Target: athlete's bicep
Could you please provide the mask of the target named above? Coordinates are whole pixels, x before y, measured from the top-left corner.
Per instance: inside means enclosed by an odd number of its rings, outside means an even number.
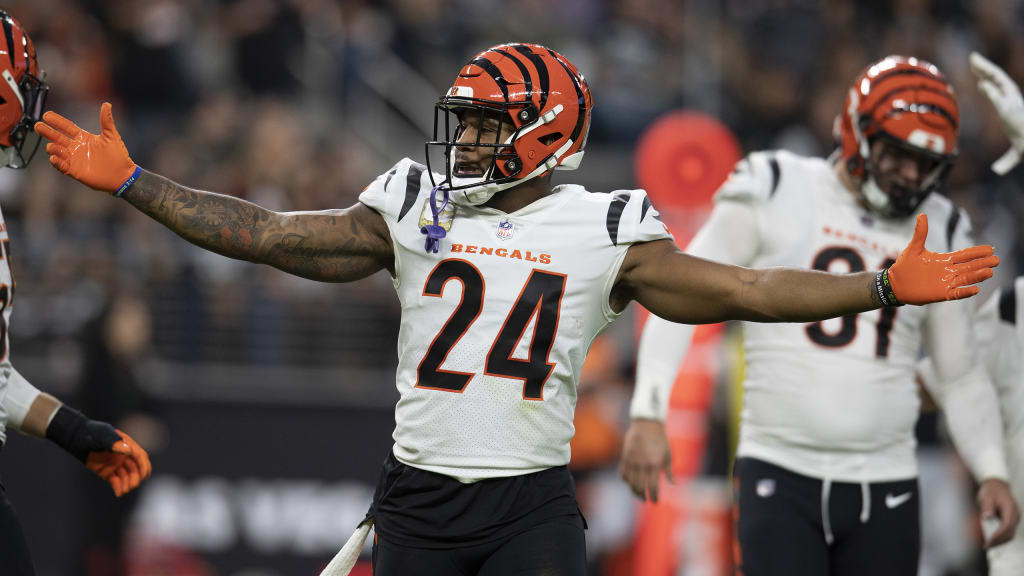
[[[390,233],[384,219],[378,212],[362,203],[358,203],[346,209],[315,212],[295,212],[281,214],[279,220],[279,241],[270,247],[266,262],[284,271],[315,280],[334,282],[345,282],[361,279],[385,268],[394,276],[394,254]]]
[[[672,321],[694,324],[716,322],[736,315],[735,303],[742,300],[741,295],[745,287],[756,280],[756,272],[747,269],[703,259],[682,253],[670,239],[633,244],[628,250],[612,294],[613,309],[621,310],[629,300],[635,300],[656,315]]]

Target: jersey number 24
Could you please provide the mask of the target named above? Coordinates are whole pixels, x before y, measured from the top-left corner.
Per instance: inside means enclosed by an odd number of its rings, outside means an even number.
[[[485,367],[485,375],[517,379],[523,381],[523,399],[543,400],[543,386],[555,365],[547,361],[558,325],[560,305],[565,285],[565,275],[534,269],[508,314],[487,355]],[[461,393],[473,377],[473,373],[446,370],[441,367],[450,352],[482,312],[485,294],[485,283],[479,270],[470,262],[459,259],[448,259],[439,263],[429,275],[423,291],[424,296],[441,297],[446,284],[453,279],[462,283],[462,300],[432,342],[417,369],[417,387]],[[527,359],[519,359],[512,356],[528,325],[536,315],[536,321]]]

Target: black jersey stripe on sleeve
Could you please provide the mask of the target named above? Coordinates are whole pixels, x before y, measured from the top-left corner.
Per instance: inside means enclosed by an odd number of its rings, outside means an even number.
[[[640,221],[642,222],[645,217],[648,210],[652,207],[652,203],[647,195],[644,195],[641,211]]]
[[[959,223],[961,216],[960,210],[955,205],[947,223],[946,232],[947,244],[949,251],[953,251],[953,239],[955,231]]]
[[[629,191],[622,191],[614,194],[612,201],[610,203],[606,219],[606,225],[610,239],[613,245],[617,245],[618,230],[621,216],[632,195]]]
[[[385,194],[388,186],[391,180],[396,173],[398,168],[393,168],[387,172],[385,181],[384,186]]]
[[[772,175],[772,182],[769,194],[769,198],[773,197],[777,190],[780,178],[780,167],[777,159],[774,154],[769,157],[769,163]]]
[[[1000,293],[999,306],[999,315],[1001,320],[1010,324],[1015,325],[1017,316],[1016,311],[1016,304],[1017,300],[1015,291],[1016,283],[1014,283]]]
[[[413,205],[418,196],[421,184],[421,176],[425,170],[425,166],[414,162],[410,167],[406,180],[406,188],[404,201],[398,217],[399,222],[406,215]]]

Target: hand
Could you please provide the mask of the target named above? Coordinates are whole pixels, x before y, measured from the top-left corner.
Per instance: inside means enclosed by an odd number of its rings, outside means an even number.
[[[972,52],[969,58],[971,70],[978,79],[978,88],[991,102],[1001,120],[1012,147],[998,160],[992,166],[993,171],[1000,175],[1006,174],[1018,163],[1024,151],[1024,99],[1018,86],[1010,76],[1001,68],[976,52]]]
[[[987,534],[984,546],[987,549],[1007,542],[1013,538],[1020,519],[1020,511],[1008,485],[1004,480],[990,479],[981,483],[977,496],[977,500],[983,524],[994,520],[998,520],[998,526],[991,534]]]
[[[673,482],[671,466],[671,454],[663,422],[652,420],[637,419],[632,421],[626,433],[618,472],[639,499],[646,500],[649,495],[651,502],[657,502],[660,471],[664,471],[669,482]]]
[[[35,123],[35,131],[50,141],[46,148],[51,163],[63,173],[94,189],[117,194],[133,182],[137,167],[131,159],[114,123],[110,103],[103,103],[100,114],[101,134],[93,134],[83,130],[71,121],[52,111],[43,114],[43,122]]]
[[[105,449],[99,448],[89,453],[85,462],[87,467],[109,483],[117,497],[124,495],[136,488],[151,472],[151,464],[147,453],[131,437],[119,430],[115,430],[120,439],[114,442]]]
[[[927,217],[921,213],[917,218],[915,231],[911,242],[899,255],[896,261],[888,270],[888,279],[897,301],[903,304],[921,305],[939,301],[960,299],[973,296],[980,288],[971,285],[984,281],[993,275],[992,269],[999,264],[999,258],[994,255],[992,246],[985,245],[972,247],[950,253],[936,253],[926,250],[924,246],[928,231]]]

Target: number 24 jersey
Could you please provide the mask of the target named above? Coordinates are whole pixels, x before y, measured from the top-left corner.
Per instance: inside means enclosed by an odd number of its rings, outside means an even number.
[[[591,194],[578,185],[556,186],[549,195],[509,215],[491,208],[448,205],[438,220],[448,229],[437,253],[427,252],[421,227],[432,222],[430,209],[431,179],[423,166],[405,158],[369,185],[360,196],[360,201],[380,213],[389,227],[395,254],[395,285],[402,309],[397,380],[400,398],[396,408],[395,457],[409,465],[468,481],[530,473],[569,463],[578,377],[591,342],[619,315],[609,305],[610,291],[627,250],[632,243],[671,238],[643,190]]]

